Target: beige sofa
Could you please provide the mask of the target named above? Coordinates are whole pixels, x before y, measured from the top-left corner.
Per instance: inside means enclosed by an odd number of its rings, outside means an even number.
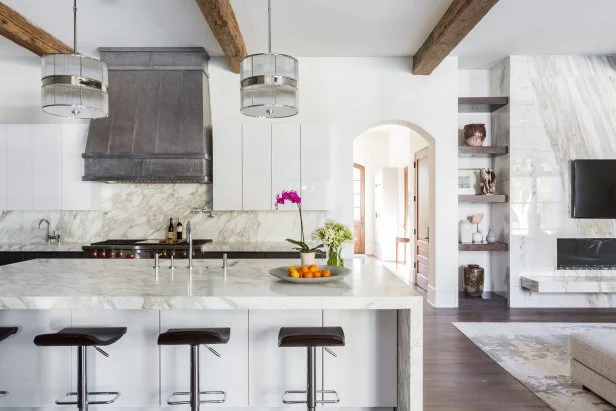
[[[582,385],[616,406],[616,331],[614,332],[576,333],[571,335],[569,339],[569,344],[571,376],[573,382]]]

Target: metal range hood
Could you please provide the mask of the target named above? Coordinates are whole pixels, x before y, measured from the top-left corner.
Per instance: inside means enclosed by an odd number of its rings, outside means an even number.
[[[109,118],[91,120],[85,151],[82,156],[84,160],[84,181],[163,183],[212,183],[212,129],[207,64],[210,57],[202,47],[185,48],[100,48],[101,59],[109,66]]]

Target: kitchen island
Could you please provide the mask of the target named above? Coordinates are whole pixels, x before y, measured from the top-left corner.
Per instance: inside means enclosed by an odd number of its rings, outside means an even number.
[[[162,405],[169,393],[187,384],[188,351],[164,347],[161,351],[155,342],[158,333],[171,327],[204,326],[231,326],[231,341],[220,348],[221,358],[203,353],[202,370],[202,389],[225,389],[229,393],[227,406],[265,408],[281,406],[280,399],[284,389],[301,389],[305,383],[305,354],[303,350],[279,349],[275,340],[280,326],[342,326],[347,334],[347,346],[336,349],[338,358],[320,352],[323,369],[318,380],[325,388],[339,390],[341,406],[351,410],[372,408],[410,410],[422,410],[423,298],[373,258],[358,258],[346,261],[353,273],[341,281],[324,284],[298,285],[280,281],[267,273],[271,267],[292,265],[297,260],[232,260],[225,271],[218,260],[195,260],[193,270],[186,268],[186,260],[177,260],[175,269],[169,269],[169,260],[162,260],[158,271],[152,267],[152,260],[40,259],[0,267],[0,325],[18,325],[21,332],[0,344],[0,356],[3,372],[0,376],[0,388],[12,392],[0,406],[48,406],[74,383],[71,349],[35,347],[31,342],[34,335],[70,326],[127,326],[127,336],[109,348],[111,359],[92,356],[91,385],[98,390],[116,389],[123,393],[116,407],[153,407]]]

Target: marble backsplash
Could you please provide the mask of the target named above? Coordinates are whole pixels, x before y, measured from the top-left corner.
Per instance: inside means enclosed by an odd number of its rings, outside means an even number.
[[[46,218],[51,222],[51,230],[60,233],[64,243],[87,243],[108,239],[145,238],[164,238],[170,217],[179,218],[184,225],[190,219],[194,238],[210,238],[220,241],[239,241],[243,242],[282,241],[286,238],[299,238],[300,226],[297,210],[265,211],[217,211],[213,213],[191,213],[192,208],[210,209],[212,202],[211,186],[194,184],[101,184],[101,210],[88,211],[0,211],[0,243],[14,243],[27,244],[44,242],[45,228],[38,228],[39,219]],[[304,211],[305,232],[307,236],[328,218],[328,211]]]
[[[574,219],[570,218],[570,161],[574,159],[593,159],[616,158],[616,112],[613,105],[616,100],[616,56],[513,56],[508,59],[510,63],[510,126],[510,261],[511,267],[510,306],[578,307],[614,306],[610,296],[576,294],[550,295],[526,292],[520,288],[521,275],[535,276],[564,275],[557,270],[556,251],[557,238],[614,238],[616,234],[616,220]]]

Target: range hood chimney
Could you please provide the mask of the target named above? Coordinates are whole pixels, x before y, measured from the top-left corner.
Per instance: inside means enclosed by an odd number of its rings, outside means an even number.
[[[210,57],[202,47],[185,48],[100,48],[101,60],[107,64],[109,71],[109,117],[91,121],[84,155],[84,181],[163,183],[212,183],[212,129],[207,64]]]

